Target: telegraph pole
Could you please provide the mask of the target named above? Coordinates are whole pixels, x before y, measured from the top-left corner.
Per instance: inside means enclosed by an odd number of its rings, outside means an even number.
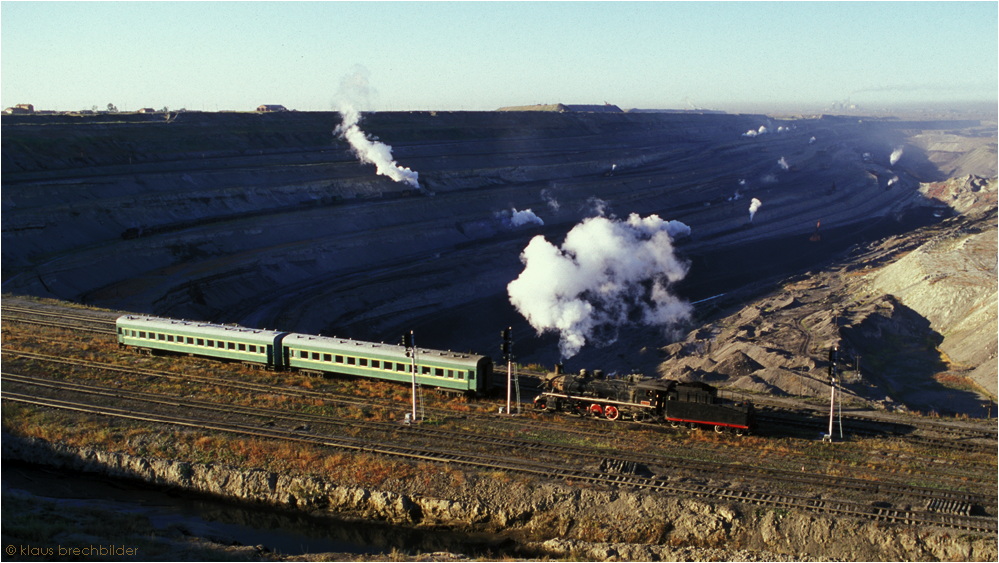
[[[832,441],[835,405],[838,351],[838,345],[833,345],[829,352],[829,381],[831,393],[830,398],[830,407],[828,433],[828,440]]]
[[[512,415],[512,358],[512,327],[509,327],[501,332],[502,341],[501,348],[503,358],[507,363],[507,414]]]
[[[417,420],[417,386],[416,375],[417,371],[416,358],[416,352],[414,334],[412,330],[408,334],[404,334],[402,338],[402,344],[406,350],[406,355],[411,358],[412,402],[412,408],[411,419],[414,424]]]

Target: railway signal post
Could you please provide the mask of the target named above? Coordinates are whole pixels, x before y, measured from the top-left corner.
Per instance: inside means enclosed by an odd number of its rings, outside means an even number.
[[[832,441],[835,408],[836,390],[837,367],[838,355],[838,346],[835,345],[830,348],[829,355],[829,381],[831,393],[830,400],[829,425],[827,437],[828,441]]]
[[[501,332],[502,341],[501,346],[501,351],[504,359],[507,363],[507,414],[512,416],[512,358],[512,327],[508,327]]]
[[[411,358],[412,400],[412,407],[411,420],[417,422],[417,386],[416,375],[417,371],[416,358],[416,351],[413,330],[402,336],[402,344],[406,349],[406,354]]]

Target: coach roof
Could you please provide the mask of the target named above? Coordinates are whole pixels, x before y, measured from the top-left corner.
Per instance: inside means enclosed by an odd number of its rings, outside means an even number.
[[[117,326],[121,327],[189,336],[198,336],[220,340],[228,340],[264,344],[273,344],[276,337],[287,333],[280,331],[248,328],[236,325],[225,325],[138,315],[123,315],[117,319]]]

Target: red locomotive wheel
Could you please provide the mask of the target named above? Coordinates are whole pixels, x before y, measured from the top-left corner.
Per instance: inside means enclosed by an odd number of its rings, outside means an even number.
[[[591,415],[595,416],[599,416],[603,414],[603,410],[601,406],[597,404],[592,404],[589,410]]]
[[[604,414],[606,418],[613,421],[618,419],[620,415],[619,410],[615,407],[609,404],[604,410]]]

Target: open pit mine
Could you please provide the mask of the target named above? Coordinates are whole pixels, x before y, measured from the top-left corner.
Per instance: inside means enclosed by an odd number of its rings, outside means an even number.
[[[963,192],[995,201],[995,123],[977,120],[915,121],[834,116],[780,119],[768,116],[707,113],[391,112],[365,114],[359,123],[365,134],[391,146],[395,168],[409,172],[398,182],[361,159],[342,133],[340,114],[331,112],[118,114],[79,116],[3,116],[3,294],[51,297],[130,312],[393,343],[412,329],[423,346],[498,355],[498,330],[512,326],[517,361],[549,365],[565,360],[568,369],[599,368],[610,372],[657,371],[696,381],[713,372],[753,389],[788,392],[802,382],[780,383],[778,377],[802,366],[759,359],[779,352],[747,349],[705,364],[686,359],[691,350],[706,350],[704,334],[688,333],[709,318],[719,318],[792,277],[821,269],[863,245],[949,220],[966,213],[926,187],[956,177],[975,184]],[[652,293],[667,291],[686,311],[665,324],[643,323],[625,310],[615,323],[582,327],[586,342],[567,355],[559,328],[540,332],[511,301],[507,287],[523,272],[525,248],[539,235],[557,247],[578,224],[598,216],[622,222],[634,214],[643,221],[658,217],[682,273],[658,286],[639,280],[638,286]],[[791,352],[820,357],[827,342],[817,337]],[[994,340],[990,356],[973,355],[978,364],[995,363]],[[870,336],[858,328],[853,336],[863,342]],[[995,216],[987,222],[994,246]],[[671,357],[675,368],[658,365]]]

